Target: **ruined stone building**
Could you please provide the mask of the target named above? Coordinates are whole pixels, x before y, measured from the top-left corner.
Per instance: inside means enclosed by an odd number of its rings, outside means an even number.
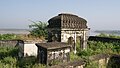
[[[70,59],[70,54],[71,50],[73,50],[75,54],[76,52],[76,41],[79,41],[80,43],[81,49],[85,49],[87,46],[88,33],[89,29],[87,26],[87,21],[84,19],[75,15],[71,14],[62,14],[64,13],[60,14],[59,15],[52,18],[48,21],[49,24],[47,28],[48,30],[48,42],[46,43],[37,43],[36,45],[38,49],[38,53],[37,58],[38,56],[38,62],[42,64],[51,65],[55,63],[53,62],[68,62]]]
[[[48,42],[58,41],[59,42],[67,42],[71,44],[75,44],[77,39],[81,40],[80,41],[80,45],[82,49],[85,49],[86,47],[88,37],[88,33],[89,29],[87,25],[87,21],[84,19],[76,15],[63,13],[61,14],[57,14],[59,15],[54,17],[50,19],[49,18],[48,24],[49,22],[48,29]]]

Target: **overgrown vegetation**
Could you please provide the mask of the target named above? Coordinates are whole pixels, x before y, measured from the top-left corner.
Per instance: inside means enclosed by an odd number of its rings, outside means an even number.
[[[0,47],[0,68],[15,68],[17,63],[17,58],[18,54],[17,56],[18,52],[18,48],[8,47]]]
[[[88,44],[87,49],[83,50],[80,50],[80,43],[78,40],[76,45],[77,49],[77,54],[76,55],[70,54],[72,55],[71,59],[76,59],[76,57],[78,57],[86,60],[87,64],[85,67],[86,68],[98,68],[98,64],[96,64],[96,63],[91,61],[89,62],[88,63],[89,59],[88,58],[93,55],[102,54],[110,54],[108,55],[116,54],[120,54],[120,42],[108,42],[110,43],[106,42],[94,41],[88,41]],[[103,34],[101,34],[97,36],[105,37],[118,38],[120,37],[120,36],[109,35]]]
[[[40,64],[36,63],[36,57],[31,57],[23,58],[19,59],[18,56],[18,48],[16,47],[0,47],[0,68],[45,68],[45,66]]]
[[[6,57],[10,57],[8,56],[12,57],[16,57],[17,59],[18,55],[17,56],[18,52],[18,48],[16,46],[15,48],[8,46],[1,46],[0,49],[0,59],[2,59]]]
[[[107,43],[109,42],[92,41],[88,41],[88,48],[84,50],[80,50],[80,42],[78,39],[76,44],[77,50],[77,54],[74,54],[72,51],[70,55],[70,60],[72,61],[76,60],[81,59],[81,58],[86,60],[87,64],[85,67],[88,68],[98,68],[98,64],[97,64],[94,62],[92,62],[88,60],[89,56],[95,55],[98,54],[120,54],[120,42],[111,42]],[[36,63],[36,59],[37,61],[36,57],[31,57],[19,59],[17,53],[18,55],[18,48],[14,47],[0,47],[0,68],[45,68],[46,66]],[[0,35],[0,40],[4,40],[13,39],[20,38],[16,36],[18,35],[10,34],[2,34],[4,35]],[[100,34],[99,36],[104,37],[119,38],[119,36],[108,35],[104,34]],[[44,37],[46,36],[43,33]],[[40,34],[39,38],[41,36]]]
[[[0,40],[7,40],[14,39],[18,39],[19,37],[17,35],[13,34],[0,34]]]
[[[88,42],[88,48],[84,50],[80,50],[80,46],[79,48],[80,45],[78,46],[77,44],[77,47],[79,47],[76,55],[72,53],[71,54],[70,59],[71,57],[71,61],[81,59],[79,58],[85,59],[86,63],[85,68],[98,68],[99,67],[98,63],[97,63],[93,61],[89,61],[89,57],[93,55],[102,54],[110,54],[108,55],[116,54],[120,54],[120,42],[113,42],[109,43],[105,42],[89,41]],[[105,68],[106,66],[107,65],[102,66]]]
[[[46,38],[47,37],[47,33],[46,26],[47,28],[47,23],[39,21],[37,22],[31,21],[34,23],[30,25],[29,24],[29,28],[31,28],[30,34],[36,37],[41,37],[39,38],[43,37]]]
[[[73,53],[75,52],[71,52],[70,55],[70,61],[73,61],[81,59],[81,57],[75,54]]]
[[[26,35],[22,34],[0,34],[0,40],[37,40],[41,41],[45,39],[41,37],[36,37],[30,34]]]
[[[88,41],[87,49],[81,51],[80,48],[80,43],[77,39],[77,45],[76,43],[77,51],[77,55],[82,56],[89,56],[102,53],[107,54],[120,54],[120,42],[107,42],[93,41]],[[118,38],[120,37],[120,36],[108,35],[104,34],[101,34],[97,36],[105,37]]]

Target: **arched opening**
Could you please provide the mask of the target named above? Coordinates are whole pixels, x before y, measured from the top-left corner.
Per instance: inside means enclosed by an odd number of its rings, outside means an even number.
[[[71,45],[71,50],[74,50],[74,41],[73,37],[69,37],[68,40],[68,44]]]
[[[68,40],[68,44],[71,44],[71,46],[74,42],[73,37],[69,37]]]
[[[52,37],[52,42],[56,42],[57,40],[57,38],[54,34]]]

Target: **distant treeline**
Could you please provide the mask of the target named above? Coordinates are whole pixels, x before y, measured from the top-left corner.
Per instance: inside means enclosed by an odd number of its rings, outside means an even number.
[[[120,36],[113,35],[109,34],[105,34],[101,33],[100,35],[94,36],[90,36],[88,40],[91,41],[95,41],[108,42],[120,42]]]
[[[120,35],[120,30],[97,30],[94,32],[99,33],[111,34]]]

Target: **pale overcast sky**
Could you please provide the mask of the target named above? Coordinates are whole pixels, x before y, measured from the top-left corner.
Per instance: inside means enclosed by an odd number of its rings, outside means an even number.
[[[50,18],[59,14],[60,13],[66,13],[66,12],[75,14],[81,17],[86,19],[88,22],[88,26],[93,30],[111,30],[120,30],[120,0],[0,0],[0,28],[15,28],[24,29],[29,27],[27,26],[33,22],[28,21],[30,20],[35,21],[40,21],[47,22]]]

